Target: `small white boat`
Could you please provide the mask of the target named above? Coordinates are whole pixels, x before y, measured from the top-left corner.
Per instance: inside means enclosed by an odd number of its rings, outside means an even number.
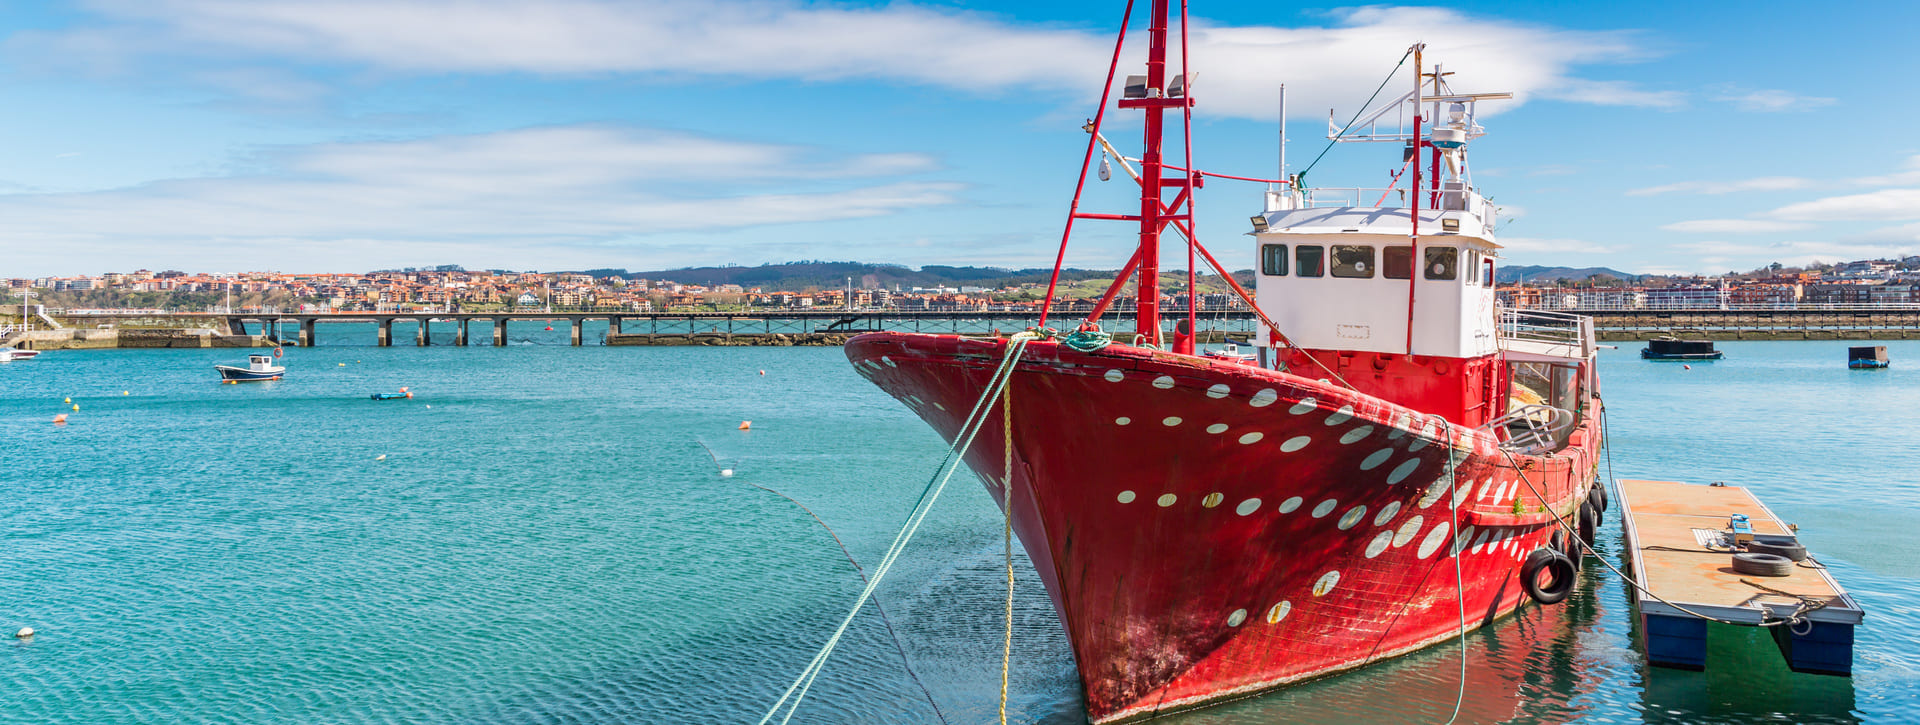
[[[260,381],[280,380],[285,372],[285,368],[274,363],[273,356],[262,354],[249,355],[248,366],[244,368],[224,365],[213,366],[221,373],[224,382]]]
[[[5,347],[0,349],[0,362],[31,359],[40,354],[39,351]]]

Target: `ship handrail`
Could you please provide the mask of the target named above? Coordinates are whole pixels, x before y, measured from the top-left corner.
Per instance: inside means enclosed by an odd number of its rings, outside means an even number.
[[[1573,411],[1544,404],[1529,404],[1510,409],[1505,415],[1483,425],[1481,429],[1494,433],[1498,438],[1501,431],[1507,433],[1501,443],[1502,448],[1524,454],[1530,454],[1551,450],[1558,447],[1563,433],[1573,426],[1577,418]]]
[[[1547,310],[1501,307],[1499,315],[1499,337],[1501,341],[1526,341],[1576,347],[1583,357],[1591,354],[1595,347],[1595,337],[1592,319],[1588,316]]]

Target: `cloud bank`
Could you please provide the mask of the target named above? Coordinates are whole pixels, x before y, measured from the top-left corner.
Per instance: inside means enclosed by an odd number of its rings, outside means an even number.
[[[91,5],[105,23],[68,30],[24,33],[8,41],[16,58],[129,72],[144,57],[197,58],[209,63],[281,61],[417,74],[633,75],[670,83],[705,77],[816,82],[881,82],[919,84],[991,95],[1036,90],[1081,100],[1096,93],[1111,53],[1114,18],[1094,18],[1083,28],[1020,24],[997,16],[904,4],[858,7],[775,0],[716,0],[709,2],[616,2],[601,0],[99,0]],[[1495,90],[1592,104],[1671,107],[1684,102],[1679,93],[1575,76],[1577,66],[1640,61],[1649,55],[1629,33],[1574,31],[1464,14],[1449,9],[1369,7],[1335,13],[1327,25],[1311,27],[1228,27],[1196,18],[1191,29],[1193,65],[1204,73],[1194,92],[1206,114],[1265,119],[1274,116],[1278,83],[1286,82],[1295,117],[1316,117],[1320,109],[1359,102],[1413,41],[1431,39],[1426,58],[1456,72],[1460,90]],[[1144,33],[1135,27],[1121,72],[1139,67]],[[207,75],[210,83],[246,76],[234,71]]]
[[[124,259],[129,248],[141,249],[140,265],[191,265],[195,269],[293,268],[303,263],[381,265],[392,259],[455,260],[520,267],[575,263],[599,266],[615,248],[647,235],[862,218],[954,202],[955,184],[903,180],[900,175],[933,169],[931,158],[908,154],[830,156],[816,150],[614,126],[569,126],[401,141],[327,144],[271,150],[260,155],[256,175],[171,180],[103,192],[0,195],[0,214],[9,220],[0,238],[26,256],[14,260],[31,269],[34,255],[70,262],[77,255],[100,253]]]

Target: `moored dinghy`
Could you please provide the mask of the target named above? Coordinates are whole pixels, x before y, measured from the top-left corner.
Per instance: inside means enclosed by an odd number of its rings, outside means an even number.
[[[1890,361],[1885,346],[1858,346],[1849,348],[1849,368],[1854,369],[1873,369],[1886,368],[1890,366]]]

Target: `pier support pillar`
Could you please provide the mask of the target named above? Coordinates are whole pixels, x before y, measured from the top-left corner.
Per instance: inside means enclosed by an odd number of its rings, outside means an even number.
[[[417,346],[421,347],[425,347],[429,345],[430,322],[430,318],[423,317],[417,319],[418,324],[416,332]]]
[[[299,346],[304,348],[314,346],[315,342],[315,321],[312,317],[299,320],[300,330]]]
[[[571,346],[582,346],[583,323],[585,321],[581,318],[574,318],[570,320],[571,328]]]
[[[507,342],[507,325],[508,317],[493,318],[493,327],[492,331],[493,343],[496,347],[506,346]]]
[[[392,318],[385,318],[378,321],[378,340],[377,345],[380,347],[390,347],[392,343]]]
[[[454,345],[463,347],[468,344],[469,318],[462,317],[457,320]]]

